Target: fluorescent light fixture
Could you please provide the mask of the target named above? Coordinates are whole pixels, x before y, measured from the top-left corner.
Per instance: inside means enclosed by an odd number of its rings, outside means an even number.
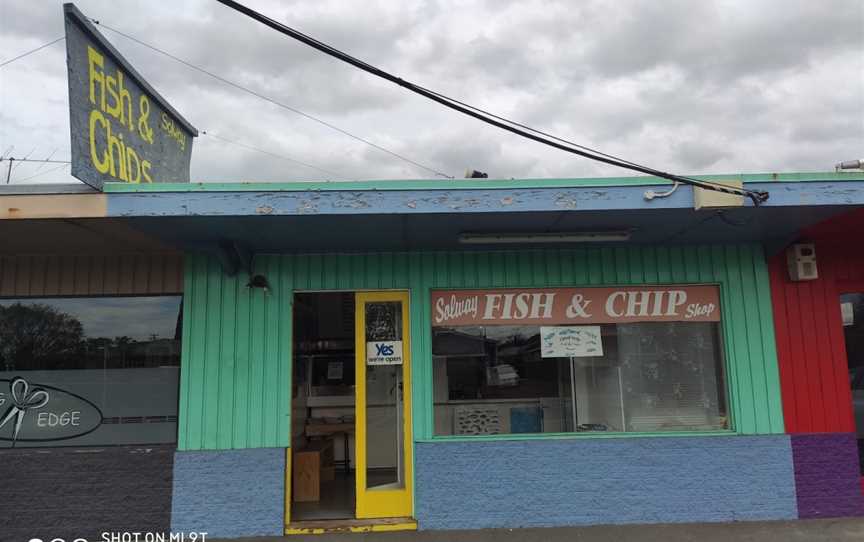
[[[618,242],[630,240],[631,234],[629,230],[614,231],[545,233],[463,233],[459,235],[458,240],[460,244],[523,244],[546,243],[575,243],[598,242]]]

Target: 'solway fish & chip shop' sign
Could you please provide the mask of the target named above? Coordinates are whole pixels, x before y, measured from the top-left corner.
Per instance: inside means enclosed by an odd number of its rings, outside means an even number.
[[[64,4],[70,112],[72,175],[99,190],[105,182],[151,183],[160,182],[189,182],[192,141],[198,134],[196,129],[168,104],[96,29],[92,23],[72,4]]]
[[[432,292],[432,321],[435,326],[512,325],[536,324],[543,325],[621,323],[663,321],[708,322],[720,322],[719,287],[711,285],[656,285],[645,286],[471,290],[438,290]]]

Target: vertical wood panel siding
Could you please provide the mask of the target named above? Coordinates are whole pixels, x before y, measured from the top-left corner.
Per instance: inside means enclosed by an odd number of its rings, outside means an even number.
[[[789,280],[786,265],[785,254],[778,254],[769,263],[785,421],[789,433],[835,432],[855,432],[855,427],[848,376],[847,357],[839,304],[839,295],[846,286],[864,289],[864,254],[850,250],[848,246],[835,246],[817,242],[817,262],[819,276],[818,280],[795,282]]]
[[[26,297],[92,295],[125,295],[179,293],[183,291],[183,259],[181,255],[171,254],[114,254],[106,255],[21,255],[0,257],[0,297]]]
[[[179,448],[184,450],[290,446],[291,350],[293,291],[302,290],[410,289],[415,437],[420,440],[432,438],[431,288],[528,287],[696,282],[721,283],[725,350],[731,413],[736,430],[746,435],[784,432],[767,269],[761,246],[729,246],[604,248],[536,251],[403,253],[258,256],[255,260],[255,272],[265,274],[271,286],[269,293],[246,288],[247,277],[223,275],[216,259],[201,255],[187,255],[185,301],[189,318],[184,319]]]
[[[850,250],[850,246],[860,245],[860,238],[849,243],[839,245],[835,244],[827,245],[820,242],[818,246],[817,259],[821,261],[823,254],[828,257],[833,267],[835,280],[840,290],[847,291],[864,291],[864,249]]]

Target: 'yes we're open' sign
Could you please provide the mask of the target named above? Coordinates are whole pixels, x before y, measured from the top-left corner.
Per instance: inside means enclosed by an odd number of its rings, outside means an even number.
[[[401,365],[403,361],[402,341],[373,341],[367,342],[366,353],[367,365]]]

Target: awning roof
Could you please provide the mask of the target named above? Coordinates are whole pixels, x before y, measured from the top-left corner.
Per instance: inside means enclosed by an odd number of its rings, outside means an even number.
[[[12,226],[9,220],[0,220],[0,236],[27,236],[25,222],[38,209],[57,208],[64,211],[54,236],[45,222],[38,229],[44,242],[64,249],[66,237],[78,235],[66,226],[87,219],[91,230],[123,231],[126,238],[133,239],[126,229],[144,234],[128,246],[165,245],[184,250],[207,250],[223,239],[237,242],[253,252],[398,250],[478,248],[459,244],[460,233],[530,233],[629,230],[632,238],[625,243],[660,244],[759,242],[776,251],[797,238],[801,229],[864,206],[864,174],[818,173],[808,174],[713,176],[708,179],[743,179],[747,187],[770,192],[770,200],[758,208],[746,198],[741,207],[694,210],[694,188],[681,185],[670,197],[645,200],[645,191],[664,192],[672,185],[656,178],[506,180],[337,182],[333,183],[205,183],[158,185],[107,185],[98,205],[80,204],[81,194],[0,196],[0,216],[11,217],[6,208],[18,205],[15,217],[26,220]],[[81,216],[63,205],[76,197]],[[2,253],[21,250],[20,241],[11,247],[3,243]],[[32,198],[54,198],[49,204]],[[51,219],[42,212],[38,219]],[[105,227],[92,225],[106,221]]]

